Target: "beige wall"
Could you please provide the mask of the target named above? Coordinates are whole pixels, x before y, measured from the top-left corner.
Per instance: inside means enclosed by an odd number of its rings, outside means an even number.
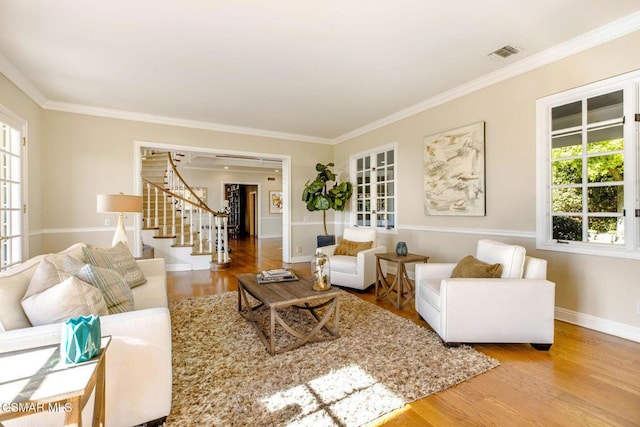
[[[140,141],[179,145],[191,147],[286,155],[291,156],[291,183],[292,199],[296,201],[309,174],[310,162],[331,160],[332,147],[327,145],[185,128],[51,111],[44,111],[44,122],[46,130],[44,155],[47,160],[43,172],[46,177],[43,187],[43,203],[47,208],[47,216],[43,228],[64,229],[103,227],[105,215],[95,213],[95,194],[121,192],[130,193],[134,190],[134,141]],[[306,211],[301,203],[292,203],[292,222],[300,221]],[[311,250],[310,244],[302,240],[294,225],[291,233],[292,247],[303,245]],[[110,232],[105,229],[94,244],[108,244]],[[65,203],[60,203],[59,191],[66,188],[74,190],[65,193]],[[44,252],[61,249],[48,240]]]
[[[627,36],[489,87],[344,142],[335,147],[334,158],[342,159],[359,152],[393,142],[398,143],[398,234],[387,234],[383,238],[390,249],[399,240],[407,241],[409,249],[429,255],[432,261],[454,261],[474,251],[477,238],[486,237],[507,242],[516,242],[525,246],[530,254],[546,258],[549,263],[549,278],[557,283],[557,306],[565,310],[638,327],[640,319],[635,307],[640,301],[640,260],[635,260],[566,254],[535,249],[536,211],[536,100],[548,95],[640,68],[640,32]],[[479,121],[486,121],[486,197],[487,215],[482,217],[425,216],[423,208],[423,137]]]

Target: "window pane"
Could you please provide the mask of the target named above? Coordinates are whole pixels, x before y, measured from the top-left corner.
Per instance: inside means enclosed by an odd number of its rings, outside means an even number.
[[[552,212],[557,213],[563,213],[582,212],[582,189],[578,188],[561,188],[552,190]]]
[[[577,156],[582,155],[582,136],[581,132],[571,132],[571,133],[555,135],[552,139],[552,150],[551,157],[554,159]]]
[[[394,228],[395,226],[395,216],[392,214],[388,214],[387,217],[387,227],[390,228]]]
[[[392,150],[390,150],[386,152],[387,158],[387,165],[391,165],[395,163],[394,158],[394,151]]]
[[[558,161],[552,162],[552,185],[569,185],[582,183],[582,159],[571,159],[573,160]]]
[[[598,153],[616,151],[620,151],[624,150],[624,139],[615,139],[613,140],[601,141],[590,143],[588,145],[588,152],[593,154]]]
[[[594,97],[587,100],[587,123],[594,123],[623,117],[623,90],[618,91]]]
[[[357,163],[356,170],[358,171],[362,171],[363,169],[364,163],[364,159],[362,158],[358,158],[356,162]]]
[[[386,195],[385,192],[385,188],[386,188],[385,184],[378,184],[377,187],[377,196],[379,197],[383,197]]]
[[[387,211],[389,212],[393,212],[395,208],[394,205],[394,198],[387,198]]]
[[[367,170],[365,173],[364,179],[364,183],[367,184],[371,183],[370,182],[370,171]]]
[[[394,184],[392,183],[387,183],[386,190],[386,194],[390,196],[393,196],[394,194]]]
[[[385,205],[385,199],[378,199],[377,202],[377,206],[376,211],[382,211],[384,212],[386,210]]]
[[[393,181],[394,179],[394,167],[392,166],[387,168],[387,180],[389,181]]]
[[[364,158],[364,169],[370,169],[371,166],[370,161],[370,157],[368,156]]]
[[[591,242],[613,244],[624,244],[624,235],[623,218],[613,217],[590,217],[588,220],[589,230],[588,237],[588,241]]]
[[[593,187],[588,189],[588,212],[622,212],[624,207],[624,188],[621,184],[617,186]]]
[[[581,114],[582,110],[582,101],[577,101],[572,103],[552,108],[552,131],[578,126],[582,124],[582,118]]]
[[[377,182],[379,182],[384,181],[385,175],[385,169],[383,168],[378,168],[376,172]]]
[[[376,156],[376,165],[377,167],[381,167],[386,165],[385,158],[385,153],[378,153]]]
[[[590,157],[587,160],[587,169],[588,183],[599,182],[624,181],[624,158],[623,154],[614,154],[610,155]]]
[[[553,229],[552,238],[557,240],[574,241],[582,241],[582,217],[574,217],[554,216],[552,219],[552,227]]]
[[[588,152],[591,153],[620,150],[624,149],[623,132],[623,127],[621,123],[620,125],[609,126],[590,129],[587,134],[588,144]]]

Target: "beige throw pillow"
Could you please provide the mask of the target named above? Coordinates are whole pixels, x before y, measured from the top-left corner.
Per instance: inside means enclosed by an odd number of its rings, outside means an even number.
[[[104,298],[100,290],[72,276],[38,293],[32,294],[22,300],[22,306],[30,322],[34,326],[63,322],[72,317],[92,315],[107,315],[108,311]]]
[[[78,260],[70,256],[65,256],[64,270],[97,288],[101,291],[106,302],[109,314],[132,311],[134,306],[134,299],[130,287],[120,274],[114,270],[98,267],[91,264],[85,264]]]
[[[478,260],[474,257],[470,255],[462,259],[454,268],[452,274],[451,278],[500,278],[502,273],[502,264],[488,264]]]
[[[117,245],[111,248],[99,248],[88,246],[83,247],[83,254],[87,262],[97,267],[111,269],[116,271],[121,275],[131,288],[144,284],[147,280],[138,265],[128,248],[121,241]]]
[[[369,249],[373,246],[373,241],[363,242],[358,242],[352,241],[345,239],[341,239],[336,248],[333,255],[339,255],[356,256],[358,252]]]

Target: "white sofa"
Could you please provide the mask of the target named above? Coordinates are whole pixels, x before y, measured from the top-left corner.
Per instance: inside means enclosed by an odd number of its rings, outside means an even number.
[[[335,285],[361,290],[367,289],[371,285],[375,283],[376,277],[376,260],[375,253],[385,253],[387,248],[378,245],[377,230],[369,228],[348,228],[344,230],[342,238],[354,242],[372,242],[371,248],[359,251],[356,256],[342,255],[334,255],[335,251],[338,245],[333,245],[321,247],[323,253],[328,256],[330,261],[331,283]]]
[[[546,260],[526,256],[524,247],[487,240],[479,240],[475,258],[486,263],[503,265],[501,278],[450,278],[456,263],[437,263],[417,264],[415,270],[416,291],[415,298],[416,311],[436,331],[446,344],[473,343],[530,343],[536,349],[549,350],[554,338],[555,283],[546,280]]]
[[[134,310],[129,312],[101,316],[101,335],[111,335],[112,339],[108,351],[106,361],[106,426],[111,427],[129,427],[165,418],[170,413],[172,392],[171,327],[167,296],[165,264],[163,259],[137,260],[139,266],[147,280],[144,284],[133,288]],[[20,319],[20,301],[36,268],[45,255],[40,255],[0,274],[0,323],[6,331],[0,333],[0,353],[32,347],[60,343],[62,323],[30,327],[24,311]],[[50,413],[46,412],[3,422],[4,426],[63,426],[64,413]],[[84,424],[90,424],[93,406],[93,396],[83,411]],[[76,244],[63,252],[82,259],[82,244]]]

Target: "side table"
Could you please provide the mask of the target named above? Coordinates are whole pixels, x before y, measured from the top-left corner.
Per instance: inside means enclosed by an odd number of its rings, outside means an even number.
[[[102,337],[100,353],[90,361],[68,365],[60,358],[60,345],[51,345],[8,352],[0,354],[0,422],[40,412],[65,412],[64,426],[82,426],[82,411],[95,387],[95,395],[92,426],[105,426],[105,370],[106,352],[112,337]]]
[[[408,302],[414,297],[414,286],[408,276],[406,268],[406,263],[427,262],[430,257],[409,253],[403,256],[399,256],[394,252],[389,253],[381,253],[375,254],[376,258],[376,274],[375,293],[377,301],[384,298],[389,299],[397,309],[401,309]],[[382,270],[381,261],[393,262],[397,264],[397,270],[393,280],[390,284]]]

